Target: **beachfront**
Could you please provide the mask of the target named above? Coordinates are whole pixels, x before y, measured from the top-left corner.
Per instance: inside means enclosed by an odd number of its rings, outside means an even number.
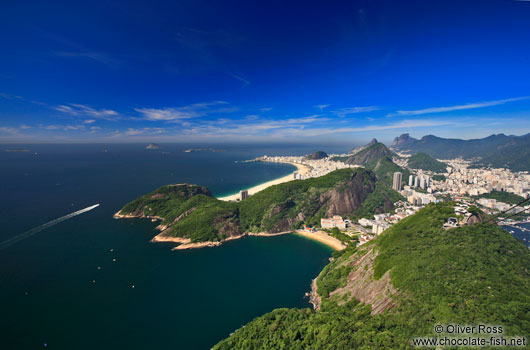
[[[310,232],[302,230],[296,230],[294,233],[301,236],[314,240],[318,241],[331,247],[336,250],[342,250],[347,247],[344,243],[337,239],[329,235],[323,231]]]
[[[252,195],[265,189],[271,186],[287,182],[294,180],[294,172],[290,174],[280,178],[272,180],[256,186],[246,189],[249,195]],[[302,164],[290,162],[285,162],[287,163],[296,166],[297,170],[295,171],[302,175],[309,173],[310,169],[308,166]],[[219,200],[228,201],[236,201],[239,197],[239,193],[235,194],[218,198]]]

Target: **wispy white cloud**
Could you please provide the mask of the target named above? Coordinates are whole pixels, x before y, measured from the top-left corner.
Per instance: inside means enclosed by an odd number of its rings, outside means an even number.
[[[10,127],[0,127],[0,133],[15,134],[19,133],[18,132],[18,130],[14,128]]]
[[[191,126],[186,132],[191,134],[203,136],[228,137],[244,137],[252,135],[260,136],[267,135],[277,135],[284,132],[289,129],[304,130],[315,125],[329,122],[330,119],[316,115],[298,118],[291,118],[280,120],[267,119],[243,120],[230,120],[228,124],[226,120],[217,120]]]
[[[319,104],[321,105],[316,105],[315,107],[320,110],[322,111],[323,110],[330,106],[329,104]]]
[[[198,103],[180,107],[156,108],[135,108],[135,111],[139,113],[144,119],[152,121],[176,121],[195,118],[203,117],[213,113],[228,113],[236,110],[235,107],[227,107],[228,103],[224,101],[215,101],[213,102]]]
[[[0,97],[11,100],[16,99],[21,100],[25,99],[22,96],[14,95],[0,92]]]
[[[116,65],[118,61],[107,54],[101,52],[91,51],[83,49],[67,51],[58,51],[53,53],[54,56],[68,58],[80,58],[89,59],[105,65],[111,66]]]
[[[86,105],[78,104],[70,104],[66,105],[60,105],[52,107],[54,110],[72,115],[77,116],[83,115],[98,118],[110,120],[116,120],[119,115],[119,112],[109,109],[96,109]]]
[[[0,98],[2,98],[10,100],[16,100],[20,101],[27,102],[38,105],[42,106],[46,106],[47,104],[43,102],[25,98],[25,97],[18,95],[16,95],[5,93],[0,92]]]
[[[123,131],[117,131],[114,136],[128,136],[147,135],[156,135],[161,134],[166,132],[167,131],[163,128],[128,128],[127,130]]]
[[[482,108],[493,106],[502,105],[510,102],[514,102],[529,99],[530,96],[524,96],[526,97],[521,97],[505,99],[488,101],[475,103],[471,103],[460,105],[449,106],[443,107],[434,107],[416,110],[398,110],[397,112],[388,114],[387,116],[408,116],[430,114],[456,111],[473,109]]]
[[[363,107],[357,107],[343,108],[331,111],[331,112],[339,117],[344,117],[348,115],[353,114],[369,112],[375,111],[380,109],[380,107],[376,106],[367,106]]]
[[[87,124],[92,124],[96,122],[97,121],[93,119],[90,119],[86,120],[82,123]]]
[[[308,132],[308,136],[313,136],[329,134],[340,133],[352,133],[372,131],[377,131],[397,129],[417,128],[426,127],[444,126],[445,125],[453,124],[454,123],[449,121],[429,120],[404,120],[399,122],[390,124],[381,125],[375,124],[358,127],[331,128],[324,128],[311,130]]]
[[[232,77],[244,83],[243,84],[241,87],[243,88],[249,85],[250,83],[250,81],[246,79],[241,76],[231,73],[229,73]]]
[[[431,120],[406,120],[395,123],[383,125],[372,124],[359,127],[352,127],[332,128],[328,126],[329,119],[316,116],[296,118],[284,120],[272,120],[250,123],[236,123],[228,125],[218,124],[213,123],[195,126],[185,131],[188,134],[194,137],[226,139],[227,138],[251,138],[290,139],[311,138],[315,137],[339,134],[377,132],[381,132],[387,130],[408,130],[416,128],[423,128],[452,125],[452,122]]]
[[[86,126],[82,125],[57,125],[53,124],[51,125],[43,125],[40,127],[46,130],[56,130],[69,131],[73,131],[84,130]]]

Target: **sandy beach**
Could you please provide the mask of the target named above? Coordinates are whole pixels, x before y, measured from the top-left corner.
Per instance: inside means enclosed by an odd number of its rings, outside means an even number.
[[[325,244],[331,247],[336,250],[342,250],[346,248],[346,245],[339,240],[335,238],[330,236],[322,231],[313,232],[309,232],[300,230],[298,230],[294,233],[303,236],[307,238],[315,240]]]
[[[272,180],[256,186],[246,189],[250,196],[269,187],[275,185],[287,182],[294,180],[294,172],[290,174],[280,178]],[[290,162],[288,163],[297,167],[297,172],[301,174],[305,174],[311,170],[307,166],[297,163],[293,163]],[[236,200],[239,196],[239,192],[235,194],[219,198],[217,199],[225,201]]]

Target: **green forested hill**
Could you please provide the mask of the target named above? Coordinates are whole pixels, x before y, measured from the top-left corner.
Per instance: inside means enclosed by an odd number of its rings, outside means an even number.
[[[289,231],[301,227],[304,223],[312,225],[319,223],[321,217],[335,215],[351,216],[361,213],[368,216],[378,213],[391,210],[394,202],[402,197],[383,183],[378,183],[374,173],[363,168],[338,170],[321,177],[304,180],[296,180],[270,187],[240,202],[229,202],[221,201],[213,197],[208,189],[199,186],[186,184],[164,186],[157,190],[141,197],[126,205],[118,214],[136,217],[156,217],[162,219],[162,225],[167,226],[162,235],[177,237],[190,238],[193,242],[218,241],[247,232],[268,232],[272,233]]]
[[[402,172],[402,182],[405,184],[408,179],[410,172],[406,169],[402,168],[393,162],[391,158],[385,156],[371,161],[364,165],[366,168],[373,171],[375,173],[379,180],[392,187],[393,177],[394,172]]]
[[[419,169],[427,171],[431,171],[437,173],[443,173],[447,172],[447,165],[444,163],[439,161],[424,153],[419,152],[408,158],[408,167],[415,169]]]
[[[393,176],[394,172],[401,172],[402,174],[403,183],[405,184],[410,174],[408,170],[402,168],[392,161],[393,152],[382,143],[378,142],[374,139],[369,145],[365,146],[365,148],[350,156],[331,158],[335,161],[341,161],[347,164],[360,165],[374,172],[379,180],[383,182],[388,186],[392,186]]]
[[[519,203],[525,199],[521,196],[508,192],[497,191],[493,190],[495,191],[472,197],[476,199],[482,198],[495,199],[498,201],[509,204],[515,204]]]
[[[383,157],[392,157],[392,151],[387,148],[383,143],[377,142],[367,146],[363,149],[356,153],[350,156],[342,157],[336,157],[332,160],[338,160],[343,162],[347,164],[358,165],[365,165],[370,162],[375,161]]]
[[[442,228],[443,221],[454,214],[452,204],[441,204],[431,204],[416,214],[395,225],[372,242],[356,250],[352,248],[335,254],[335,260],[323,270],[317,280],[318,292],[322,297],[321,309],[317,311],[306,309],[278,309],[255,319],[215,346],[214,350],[242,349],[288,349],[292,350],[313,349],[413,349],[411,339],[422,336],[434,336],[433,325],[450,323],[463,324],[485,323],[505,326],[505,335],[519,335],[528,337],[530,330],[530,252],[522,243],[497,226],[485,223],[448,230]],[[374,298],[374,304],[384,299],[383,290],[392,290],[393,296],[375,313],[372,303],[360,303],[353,295],[368,299],[378,287],[381,296]],[[385,289],[377,284],[386,280],[392,284]],[[363,294],[363,285],[372,288]]]

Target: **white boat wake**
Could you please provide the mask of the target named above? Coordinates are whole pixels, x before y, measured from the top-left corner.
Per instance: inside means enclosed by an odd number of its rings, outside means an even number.
[[[99,203],[83,209],[82,209],[59,218],[39,226],[23,233],[10,238],[0,243],[0,250],[8,247],[41,231],[71,218],[89,211],[99,206]]]

